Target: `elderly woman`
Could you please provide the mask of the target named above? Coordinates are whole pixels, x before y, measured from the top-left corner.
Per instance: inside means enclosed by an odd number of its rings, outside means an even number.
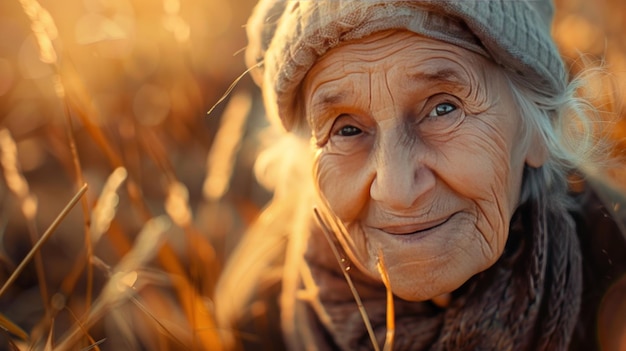
[[[398,350],[591,350],[610,346],[626,320],[612,311],[623,307],[626,246],[613,215],[620,203],[605,208],[582,174],[597,162],[601,144],[593,134],[592,108],[576,94],[578,83],[569,81],[564,66],[550,34],[553,8],[549,1],[500,0],[460,1],[303,1],[261,0],[247,26],[250,42],[246,58],[262,91],[268,117],[287,131],[259,159],[258,177],[275,190],[275,198],[233,255],[217,293],[218,318],[243,346],[316,350],[378,349],[381,345]],[[575,176],[578,192],[567,186]]]

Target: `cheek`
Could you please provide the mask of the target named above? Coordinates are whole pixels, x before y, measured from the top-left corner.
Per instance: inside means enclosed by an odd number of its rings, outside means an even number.
[[[442,154],[442,166],[439,170],[439,174],[443,181],[455,192],[472,203],[475,211],[477,229],[481,232],[493,252],[501,251],[507,238],[509,220],[516,207],[519,196],[523,163],[512,156],[511,145],[506,141],[507,135],[497,130],[483,125],[482,128],[475,126],[468,128],[468,132],[455,138],[451,142],[441,146]]]
[[[322,153],[316,158],[315,167],[315,175],[318,188],[321,195],[327,202],[334,214],[345,223],[349,223],[357,218],[363,207],[367,204],[369,197],[369,188],[366,155],[352,155],[348,156],[328,154]]]
[[[441,168],[439,174],[455,190],[465,197],[480,201],[493,197],[494,192],[502,194],[510,169],[508,153],[508,146],[501,139],[476,131],[471,131],[455,138],[450,142],[440,147],[441,155]]]

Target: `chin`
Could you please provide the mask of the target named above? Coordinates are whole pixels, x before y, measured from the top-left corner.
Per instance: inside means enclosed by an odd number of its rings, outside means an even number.
[[[452,257],[439,257],[433,262],[418,261],[411,263],[393,264],[394,258],[390,256],[385,256],[386,266],[390,281],[392,292],[401,299],[409,301],[424,301],[429,300],[441,295],[451,293],[459,288],[474,276],[492,265],[494,263],[481,260],[459,262],[459,260]],[[376,262],[369,266],[368,273],[374,279],[381,280],[380,276],[376,268]]]
[[[437,289],[437,287],[426,287],[426,289],[421,289],[424,287],[406,286],[400,286],[396,288],[392,288],[393,293],[400,298],[407,301],[419,302],[423,301],[427,301],[439,296],[446,294],[451,293],[461,286],[463,284],[450,289]]]
[[[390,281],[392,290],[394,294],[402,299],[409,301],[426,301],[441,295],[453,292],[465,283],[471,276],[464,278],[449,279],[453,277],[445,279],[424,279],[424,277],[407,277],[407,275],[402,273],[398,274],[390,274]]]

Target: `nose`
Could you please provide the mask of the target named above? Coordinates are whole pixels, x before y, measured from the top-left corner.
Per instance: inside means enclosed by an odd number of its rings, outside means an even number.
[[[370,197],[381,205],[396,211],[408,209],[414,207],[435,185],[435,176],[431,169],[425,166],[421,156],[419,148],[406,146],[394,141],[390,147],[380,147],[377,153],[375,163],[375,174],[370,187]]]

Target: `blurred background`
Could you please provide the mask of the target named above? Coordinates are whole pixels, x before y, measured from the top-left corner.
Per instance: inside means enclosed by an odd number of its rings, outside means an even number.
[[[244,26],[255,0],[1,0],[0,11],[0,255],[0,341],[0,350],[37,348],[114,350],[223,349],[213,321],[211,295],[224,261],[247,226],[256,218],[271,195],[256,183],[251,169],[261,146],[265,121],[258,91],[246,74],[227,97],[206,115],[245,70],[243,53],[246,43]],[[585,65],[605,65],[610,74],[592,81],[595,105],[612,112],[605,114],[620,156],[626,149],[626,35],[626,1],[558,0],[554,35],[574,74]],[[41,247],[13,282],[11,275],[84,183],[89,187]],[[625,180],[623,169],[615,169],[613,176]]]

